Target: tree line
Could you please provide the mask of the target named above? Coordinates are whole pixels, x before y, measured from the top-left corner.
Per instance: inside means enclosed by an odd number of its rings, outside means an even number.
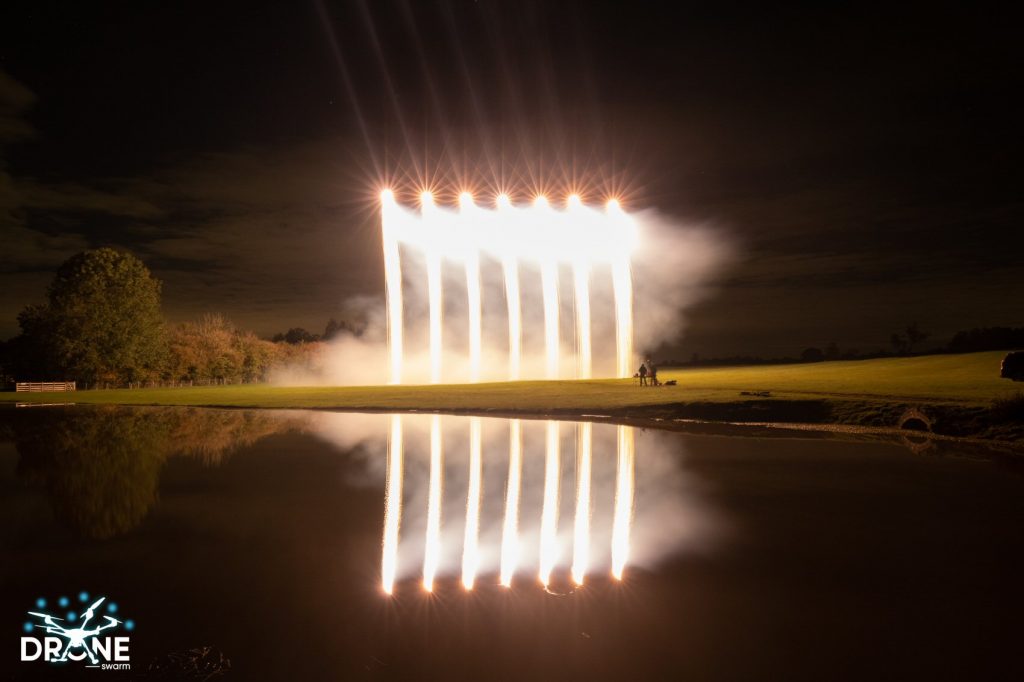
[[[352,327],[332,319],[323,336],[290,335],[277,341],[264,340],[249,332],[241,331],[221,315],[209,315],[173,326],[167,324],[161,310],[161,282],[133,255],[105,247],[75,255],[59,267],[47,291],[46,303],[27,306],[18,316],[21,333],[10,341],[0,342],[0,376],[4,381],[75,380],[81,387],[248,383],[265,381],[274,367],[286,364],[313,364],[323,345],[320,341]]]
[[[928,354],[959,353],[1024,349],[1024,328],[997,327],[977,328],[956,332],[947,344],[923,349],[922,345],[933,335],[920,329],[915,321],[902,330],[890,335],[891,350],[881,348],[869,351],[852,348],[841,349],[836,341],[831,341],[824,347],[812,346],[804,349],[799,356],[767,357],[750,355],[708,358],[703,358],[695,352],[688,361],[673,359],[661,363],[670,366],[730,366],[805,363],[841,360],[856,360]]]

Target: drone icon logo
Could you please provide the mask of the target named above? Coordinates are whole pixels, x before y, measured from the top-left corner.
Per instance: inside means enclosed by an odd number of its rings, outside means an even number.
[[[47,662],[58,663],[88,659],[91,667],[107,669],[128,669],[128,637],[100,637],[101,633],[124,624],[127,631],[134,627],[133,621],[123,621],[109,614],[117,613],[117,604],[108,603],[104,613],[98,613],[107,598],[101,597],[94,601],[79,615],[69,610],[64,617],[38,611],[26,612],[35,620],[26,622],[24,628],[27,633],[39,628],[49,635],[41,639],[28,636],[22,638],[21,661],[33,661],[41,658]],[[61,597],[56,604],[62,607],[68,607],[71,601],[66,597]],[[46,607],[46,600],[41,598],[36,601],[37,608]],[[88,593],[82,592],[78,599],[84,603],[88,601]]]

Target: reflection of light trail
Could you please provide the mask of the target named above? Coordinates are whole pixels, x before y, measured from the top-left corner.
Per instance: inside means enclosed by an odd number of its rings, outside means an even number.
[[[472,589],[479,564],[479,552],[478,543],[479,537],[482,472],[482,423],[480,417],[470,417],[470,467],[464,540],[464,547],[462,567],[462,577],[463,585],[467,590]]]
[[[398,530],[402,517],[402,416],[396,414],[391,416],[391,436],[388,440],[388,467],[387,496],[384,501],[384,557],[381,563],[381,578],[384,584],[384,591],[390,595],[395,583],[395,568],[398,563]]]
[[[506,494],[500,564],[500,583],[507,587],[511,585],[512,577],[517,567],[519,550],[518,531],[519,502],[520,496],[522,457],[522,426],[519,419],[509,420],[509,468]]]
[[[579,423],[577,447],[577,474],[576,503],[574,533],[574,548],[572,574],[574,581],[579,585],[583,584],[589,558],[590,512],[590,496],[593,431],[591,422]]]
[[[423,585],[426,590],[431,591],[438,566],[441,553],[441,516],[443,463],[441,423],[440,415],[432,415],[430,425],[430,464],[426,539],[423,575]]]
[[[540,570],[539,577],[542,584],[548,585],[551,573],[558,559],[557,526],[558,520],[560,464],[560,430],[558,421],[548,421],[546,431],[546,460],[540,534]]]
[[[634,488],[634,437],[632,427],[618,426],[617,452],[618,456],[612,537],[612,573],[615,578],[621,580],[629,556],[630,544],[630,527],[632,519]]]
[[[388,341],[390,353],[391,376],[390,383],[401,384],[403,345],[403,318],[402,275],[398,237],[395,233],[393,223],[395,219],[394,212],[393,194],[386,189],[381,195],[382,205],[382,237],[384,254]]]
[[[437,383],[441,382],[442,358],[443,349],[442,344],[443,297],[442,286],[442,253],[436,244],[426,248],[426,258],[428,285],[429,313],[429,343],[431,370],[431,383]],[[422,212],[425,220],[429,216],[434,218],[434,223],[438,223],[437,214],[433,207],[433,197],[428,191],[421,194]]]

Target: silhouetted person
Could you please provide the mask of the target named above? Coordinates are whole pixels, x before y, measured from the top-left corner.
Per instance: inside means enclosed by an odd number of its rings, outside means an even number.
[[[650,363],[649,368],[650,380],[651,386],[658,386],[660,385],[657,378],[657,368],[654,363]]]
[[[640,385],[643,386],[647,385],[647,369],[646,364],[642,364],[638,370],[638,374],[640,381]]]

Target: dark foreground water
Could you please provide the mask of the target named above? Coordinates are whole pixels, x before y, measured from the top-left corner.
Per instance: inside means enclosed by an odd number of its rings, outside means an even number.
[[[153,679],[150,662],[198,647],[213,646],[232,662],[224,680],[413,679],[656,680],[1022,679],[1021,639],[1024,634],[1024,479],[1017,468],[948,448],[816,437],[762,438],[643,431],[616,427],[444,417],[169,409],[77,408],[0,409],[0,542],[3,548],[0,679]],[[80,622],[87,607],[103,596],[91,624],[121,621],[104,632],[130,638],[130,673],[85,669],[86,663],[20,662],[19,639],[45,636],[33,611]],[[502,575],[513,570],[511,588],[499,585]],[[583,578],[582,588],[571,582],[573,566]]]

